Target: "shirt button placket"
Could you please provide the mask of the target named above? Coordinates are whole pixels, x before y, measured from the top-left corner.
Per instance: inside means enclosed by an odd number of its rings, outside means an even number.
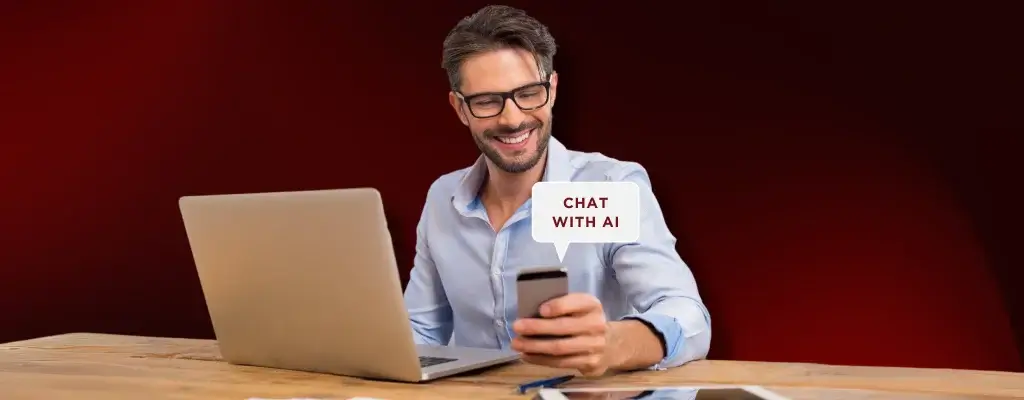
[[[505,341],[502,339],[506,336],[504,320],[504,291],[502,277],[503,262],[504,258],[507,238],[507,233],[501,230],[496,236],[494,247],[492,252],[491,269],[491,282],[494,295],[494,308],[493,313],[496,337],[502,348],[506,347]]]

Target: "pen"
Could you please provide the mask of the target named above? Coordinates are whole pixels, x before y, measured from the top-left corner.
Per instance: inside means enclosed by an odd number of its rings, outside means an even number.
[[[529,390],[535,388],[551,388],[569,381],[573,379],[575,375],[566,375],[557,377],[534,381],[519,385],[518,390],[520,394],[525,394]]]

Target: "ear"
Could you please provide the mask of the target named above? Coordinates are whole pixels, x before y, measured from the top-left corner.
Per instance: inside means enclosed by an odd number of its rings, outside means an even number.
[[[551,107],[553,107],[557,96],[558,74],[553,71],[549,80],[550,82],[550,92],[549,96],[550,96],[549,102]]]
[[[448,96],[449,98],[449,102],[453,109],[457,114],[460,120],[464,125],[468,126],[469,123],[468,118],[462,106],[463,104],[462,100],[452,91],[450,91]]]

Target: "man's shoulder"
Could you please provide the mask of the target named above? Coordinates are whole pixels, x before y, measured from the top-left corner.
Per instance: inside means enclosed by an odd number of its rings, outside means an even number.
[[[472,166],[453,171],[442,175],[433,181],[428,191],[427,202],[430,203],[440,200],[449,201],[454,194],[464,178],[472,168]]]
[[[574,171],[572,181],[610,181],[614,182],[639,179],[646,182],[649,178],[646,169],[638,162],[622,160],[610,157],[598,152],[591,152],[569,151],[569,161]]]

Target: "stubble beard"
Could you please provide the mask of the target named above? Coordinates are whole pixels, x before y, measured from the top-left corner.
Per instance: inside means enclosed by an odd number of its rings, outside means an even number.
[[[504,158],[492,142],[489,134],[472,134],[473,138],[481,152],[496,166],[507,173],[516,174],[525,172],[535,167],[546,153],[551,134],[551,123],[540,125],[534,134],[538,135],[536,148],[533,154],[526,159],[520,159],[521,156],[514,156],[511,158]]]

